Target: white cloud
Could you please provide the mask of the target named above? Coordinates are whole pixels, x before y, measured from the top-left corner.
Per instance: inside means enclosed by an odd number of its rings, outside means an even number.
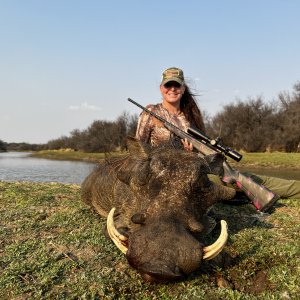
[[[68,108],[69,110],[78,111],[100,111],[103,109],[100,107],[96,107],[98,106],[88,104],[87,102],[84,102],[78,106],[74,105],[70,105]]]

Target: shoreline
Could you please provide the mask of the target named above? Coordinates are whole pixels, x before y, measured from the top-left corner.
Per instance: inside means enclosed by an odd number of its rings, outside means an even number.
[[[44,151],[32,152],[31,151],[30,157],[39,158],[49,159],[52,160],[59,160],[76,161],[80,161],[94,163],[98,163],[106,159],[106,158],[119,157],[126,155],[126,153],[119,152],[105,153],[86,153],[78,151],[74,151],[52,150],[42,150]]]
[[[276,168],[274,169],[284,168],[296,170],[300,170],[300,153],[292,153],[274,152],[269,153],[242,153],[243,157],[240,162],[236,162],[229,158],[228,161],[232,166],[238,168],[265,169]],[[85,162],[98,163],[108,158],[122,157],[128,153],[126,152],[98,153],[86,153],[78,151],[49,150],[48,150],[44,150],[46,151],[31,152],[30,157],[41,158],[56,160],[83,161]]]

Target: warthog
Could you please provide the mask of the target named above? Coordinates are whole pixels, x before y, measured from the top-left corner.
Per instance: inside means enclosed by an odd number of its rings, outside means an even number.
[[[220,253],[225,245],[227,238],[226,221],[221,221],[221,234],[215,243],[209,246],[204,246],[206,236],[209,230],[206,213],[209,207],[220,200],[229,199],[234,196],[232,190],[225,187],[216,185],[209,180],[207,174],[217,172],[221,168],[224,159],[222,155],[213,155],[201,158],[195,153],[164,146],[156,148],[151,148],[132,138],[128,138],[129,155],[121,159],[108,161],[102,164],[89,175],[82,184],[82,197],[84,201],[93,207],[103,217],[107,218],[107,230],[109,235],[118,248],[125,253],[129,264],[139,272],[145,280],[158,282],[176,280],[194,271],[199,268],[203,259],[211,259]]]

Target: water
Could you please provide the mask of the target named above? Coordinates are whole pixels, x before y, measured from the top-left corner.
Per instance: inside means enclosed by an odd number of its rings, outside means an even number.
[[[46,182],[52,182],[71,183],[80,184],[96,165],[92,163],[73,161],[58,161],[46,159],[30,157],[30,153],[22,152],[7,152],[5,153],[0,153],[0,180],[7,181],[23,181]]]
[[[6,153],[0,153],[0,180],[7,181],[23,181],[46,182],[56,182],[80,184],[93,169],[96,164],[76,161],[59,161],[29,157],[30,153],[22,152],[8,152]],[[293,179],[300,180],[300,170],[273,168],[275,169],[267,168],[253,168],[251,169],[248,168],[239,170],[252,173],[288,179]]]

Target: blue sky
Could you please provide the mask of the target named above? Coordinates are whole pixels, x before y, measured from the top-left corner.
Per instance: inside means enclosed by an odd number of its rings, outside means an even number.
[[[212,116],[222,109],[223,105],[234,102],[238,98],[245,100],[249,97],[263,96],[266,102],[272,101],[282,91],[291,91],[294,84],[300,80],[300,0],[226,0],[149,1],[53,0],[0,0],[0,139],[9,142],[43,143],[69,133],[74,129],[86,129],[95,119],[114,120],[124,112],[139,113],[139,109],[127,101],[128,96],[143,105],[160,102],[159,85],[162,71],[168,67],[177,66],[183,69],[189,85],[199,94],[198,103],[202,109]]]

